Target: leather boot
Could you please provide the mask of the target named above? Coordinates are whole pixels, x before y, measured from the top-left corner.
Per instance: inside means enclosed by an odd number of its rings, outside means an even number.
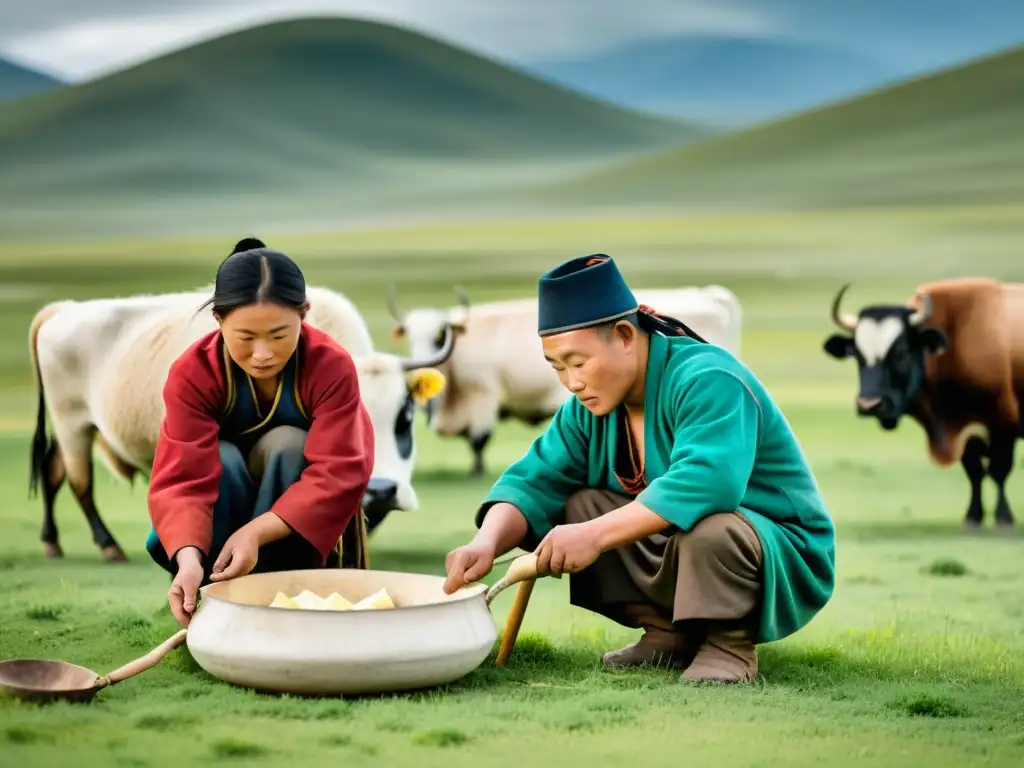
[[[604,654],[603,663],[607,666],[622,667],[651,666],[665,668],[685,668],[693,655],[693,651],[687,641],[687,637],[676,628],[670,620],[658,614],[652,606],[639,604],[627,606],[626,612],[638,621],[644,632],[643,636],[636,642],[621,649]]]
[[[688,682],[742,683],[754,679],[758,671],[758,661],[756,648],[746,627],[716,623],[709,623],[706,637],[693,660],[682,676],[682,680]]]

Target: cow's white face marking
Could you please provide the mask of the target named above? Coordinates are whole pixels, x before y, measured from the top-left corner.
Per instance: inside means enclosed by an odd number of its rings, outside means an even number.
[[[896,317],[889,317],[879,320],[864,318],[859,321],[854,334],[855,343],[863,358],[867,367],[880,363],[885,357],[892,346],[905,329],[903,319]]]
[[[442,310],[426,308],[417,308],[409,311],[403,319],[404,330],[410,356],[417,359],[429,358],[437,351],[440,338],[449,319],[448,313]]]

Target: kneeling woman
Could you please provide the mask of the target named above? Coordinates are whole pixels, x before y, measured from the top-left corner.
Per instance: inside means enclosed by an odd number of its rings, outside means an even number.
[[[168,597],[172,613],[187,627],[201,584],[241,576],[250,572],[321,567],[348,524],[359,511],[372,471],[374,451],[372,425],[361,399],[353,359],[333,338],[303,322],[308,307],[304,276],[294,261],[256,241],[241,241],[218,270],[214,295],[209,303],[220,328],[195,341],[172,365],[162,393],[167,411],[161,426],[149,488],[149,508],[153,529],[146,547],[155,561],[175,576]]]

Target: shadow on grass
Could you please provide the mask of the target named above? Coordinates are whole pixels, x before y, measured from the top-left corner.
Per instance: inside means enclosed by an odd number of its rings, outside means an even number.
[[[373,552],[371,542],[371,567],[376,570],[385,570],[441,576],[445,575],[445,560],[447,553],[447,549],[430,550],[426,549],[412,549],[382,548]]]
[[[911,681],[920,685],[997,685],[1016,700],[1024,694],[1024,667],[1012,649],[1003,648],[988,639],[899,638],[894,632],[875,631],[851,634],[843,644],[803,646],[776,644],[759,647],[759,676],[753,687],[782,689],[806,693],[829,693],[850,685],[857,686]],[[651,689],[678,682],[679,671],[654,668],[610,669],[603,666],[600,658],[609,647],[584,639],[576,639],[556,645],[538,633],[522,633],[505,667],[496,665],[500,637],[484,663],[460,680],[443,686],[409,691],[339,696],[303,696],[237,689],[267,700],[323,700],[354,701],[432,698],[440,694],[507,692],[509,688],[549,688],[576,689],[581,685],[620,689]],[[191,657],[184,648],[173,667],[194,680],[215,681]]]
[[[462,492],[468,488],[477,488],[484,494],[498,478],[501,472],[486,470],[481,476],[471,473],[472,463],[472,454],[467,451],[466,467],[445,467],[417,468],[414,482],[431,486],[431,490],[438,490],[435,486],[449,485],[456,486]]]
[[[994,540],[1024,538],[1024,527],[1016,526],[1012,529],[998,528],[989,521],[980,529],[965,528],[958,520],[954,519],[949,522],[894,520],[882,522],[874,521],[868,522],[854,521],[838,523],[838,535],[841,539],[867,543],[907,541],[919,543],[929,540],[938,540],[969,541],[975,539]]]
[[[145,553],[135,554],[129,551],[127,555],[129,559],[125,561],[109,563],[105,561],[98,547],[95,552],[66,554],[62,558],[48,559],[44,556],[41,543],[38,552],[22,552],[0,555],[0,570],[13,570],[20,571],[27,568],[50,568],[54,569],[83,568],[110,568],[119,573],[126,570],[153,569],[154,563]]]

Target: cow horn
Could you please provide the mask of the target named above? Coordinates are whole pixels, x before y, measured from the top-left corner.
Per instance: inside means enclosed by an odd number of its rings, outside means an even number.
[[[856,327],[856,318],[849,314],[840,312],[840,306],[843,296],[852,284],[848,283],[840,288],[833,301],[831,313],[833,321],[842,329],[852,333]]]
[[[395,321],[400,325],[403,323],[403,319],[397,305],[395,285],[393,283],[389,285],[387,295],[387,302],[389,311]]]
[[[918,326],[930,319],[933,309],[932,299],[929,294],[919,294],[920,304],[920,308],[911,314],[908,319],[908,323],[912,326]]]
[[[461,310],[450,314],[450,318],[454,318],[455,324],[463,327],[467,324],[470,310],[470,302],[464,288],[460,285],[456,285],[453,289],[457,296]]]
[[[421,359],[405,358],[402,359],[402,369],[406,371],[437,366],[446,362],[452,353],[455,341],[455,334],[451,325],[446,323],[445,326],[445,337],[441,348],[428,358]]]

